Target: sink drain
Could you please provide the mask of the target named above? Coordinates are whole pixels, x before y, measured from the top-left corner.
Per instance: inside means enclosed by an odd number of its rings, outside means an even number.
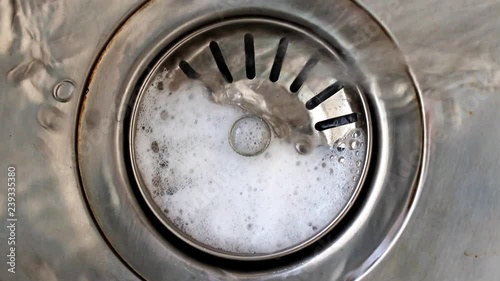
[[[276,0],[235,1],[233,5],[220,6],[218,0],[192,1],[189,6],[173,0],[149,1],[124,22],[97,59],[81,98],[75,145],[81,182],[92,214],[103,235],[118,255],[145,280],[354,280],[365,274],[388,251],[403,229],[415,204],[425,161],[425,123],[419,93],[396,44],[372,17],[351,1],[337,0],[320,1]]]
[[[358,89],[338,79],[349,76],[349,70],[330,48],[301,29],[277,21],[258,19],[242,19],[229,21],[207,27],[188,36],[164,55],[152,69],[143,85],[133,114],[131,132],[132,163],[142,193],[156,215],[170,230],[190,244],[206,252],[226,258],[254,260],[281,256],[298,250],[310,244],[332,229],[350,208],[361,188],[370,151],[370,126],[366,104]]]

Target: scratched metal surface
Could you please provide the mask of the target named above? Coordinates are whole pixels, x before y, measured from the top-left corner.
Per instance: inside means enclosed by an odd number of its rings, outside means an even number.
[[[416,1],[397,1],[365,1],[368,8],[384,22],[396,39],[414,71],[421,88],[430,126],[431,147],[429,169],[418,206],[401,238],[389,254],[370,275],[369,280],[471,280],[491,281],[500,279],[500,217],[498,173],[500,154],[498,147],[500,132],[497,123],[500,100],[500,38],[497,34],[500,30],[500,1],[434,1],[430,0]]]
[[[429,128],[431,149],[428,171],[418,205],[408,225],[396,245],[364,280],[498,280],[500,259],[500,189],[497,183],[500,132],[496,125],[497,110],[500,106],[500,51],[499,22],[500,4],[496,1],[462,0],[446,1],[428,0],[418,1],[400,0],[384,1],[362,1],[366,8],[387,27],[398,43],[414,72],[423,94]],[[87,74],[98,53],[121,21],[139,5],[140,0],[86,1],[15,1],[0,0],[0,117],[2,130],[0,134],[0,171],[6,171],[8,165],[14,164],[18,170],[18,224],[17,235],[18,247],[17,274],[12,275],[6,272],[6,228],[0,229],[0,280],[78,280],[140,280],[115,254],[102,237],[85,204],[75,173],[71,137],[62,133],[76,121],[67,117],[78,106],[76,97],[65,103],[57,103],[52,96],[52,87],[61,79],[72,79],[76,86],[75,94],[81,92]],[[6,206],[6,192],[0,192],[0,206]],[[0,208],[0,221],[6,220],[6,208]],[[6,172],[0,172],[0,181],[6,184]]]
[[[57,103],[52,96],[52,87],[60,80],[69,78],[75,82],[76,92],[81,91],[87,74],[97,53],[122,18],[140,2],[135,0],[91,1],[2,1],[0,3],[0,105],[1,132],[0,137],[0,169],[6,172],[9,165],[17,167],[17,262],[15,275],[7,272],[7,231],[3,223],[0,233],[1,265],[0,280],[34,280],[43,281],[70,280],[82,281],[103,280],[137,280],[136,276],[125,267],[103,240],[86,207],[82,192],[75,176],[72,136],[66,130],[75,123],[68,113],[76,110],[78,101],[74,97],[68,103]],[[0,217],[2,222],[6,221],[6,185],[2,185],[0,200]],[[0,177],[3,182],[7,182],[5,172]]]

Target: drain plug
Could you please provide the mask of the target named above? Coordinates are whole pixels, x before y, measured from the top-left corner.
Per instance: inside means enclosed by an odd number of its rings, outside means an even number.
[[[237,120],[232,127],[229,134],[229,142],[234,151],[244,156],[255,156],[260,154],[266,150],[271,140],[271,131],[268,124],[260,118],[255,116],[246,116]]]

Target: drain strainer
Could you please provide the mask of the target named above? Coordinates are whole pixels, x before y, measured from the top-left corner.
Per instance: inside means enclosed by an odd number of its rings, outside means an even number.
[[[396,44],[377,22],[354,2],[345,0],[310,1],[290,0],[233,1],[226,6],[215,0],[192,0],[188,6],[183,1],[158,0],[147,3],[122,24],[101,54],[88,78],[87,90],[82,96],[76,143],[81,182],[93,216],[107,241],[131,268],[146,280],[355,280],[366,273],[387,251],[401,232],[415,204],[425,161],[425,122],[418,91]]]
[[[146,80],[136,103],[130,135],[133,166],[143,195],[159,219],[171,230],[193,246],[218,256],[240,259],[255,259],[275,257],[298,250],[311,243],[333,228],[351,206],[362,184],[370,148],[370,134],[368,114],[363,96],[344,79],[349,76],[349,71],[335,53],[318,39],[295,27],[274,21],[253,19],[227,21],[193,33],[165,53]]]

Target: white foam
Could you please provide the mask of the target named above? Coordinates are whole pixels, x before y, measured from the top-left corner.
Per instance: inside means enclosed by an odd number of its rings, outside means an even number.
[[[360,163],[364,163],[365,151],[362,145],[365,140],[365,133],[357,130],[359,148],[355,151],[347,144],[341,152],[337,148],[319,147],[306,156],[298,154],[293,145],[274,137],[265,152],[257,156],[247,157],[238,154],[229,146],[228,135],[234,122],[248,114],[238,107],[221,106],[209,101],[207,90],[199,84],[191,83],[172,93],[168,89],[158,90],[157,83],[165,77],[159,77],[146,92],[139,108],[138,123],[134,145],[138,169],[147,187],[153,195],[155,203],[163,210],[167,218],[188,235],[206,245],[229,252],[245,254],[270,254],[300,244],[328,226],[344,207],[351,197],[360,176]],[[343,141],[349,145],[350,138]]]

